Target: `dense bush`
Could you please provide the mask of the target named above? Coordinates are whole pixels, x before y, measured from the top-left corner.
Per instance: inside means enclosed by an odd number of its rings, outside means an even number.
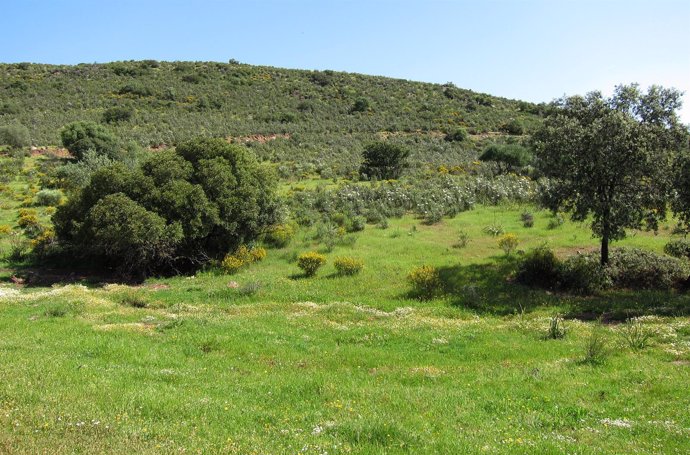
[[[552,250],[545,245],[543,245],[527,252],[518,264],[516,275],[516,281],[525,285],[551,289],[557,287],[561,278],[561,263]]]
[[[0,145],[6,145],[13,149],[18,149],[29,146],[31,144],[31,140],[29,130],[24,125],[16,124],[10,124],[12,125],[0,126]]]
[[[41,206],[58,206],[63,199],[63,195],[60,190],[42,189],[36,193],[36,205]]]
[[[607,269],[601,265],[598,257],[592,254],[584,255],[578,254],[567,258],[563,263],[561,268],[560,287],[564,290],[579,294],[591,294],[599,292],[611,287],[612,283]]]
[[[319,268],[325,264],[326,260],[325,256],[316,252],[308,252],[299,255],[297,259],[297,264],[299,268],[303,270],[304,274],[309,277],[315,275]]]
[[[395,144],[387,142],[378,142],[367,145],[363,153],[363,162],[360,171],[360,173],[370,179],[387,180],[399,178],[408,165],[407,160],[410,152]]]
[[[276,248],[283,248],[289,245],[295,234],[295,227],[290,224],[278,224],[280,225],[271,226],[266,233],[264,237],[264,242],[269,246]]]
[[[337,271],[338,275],[345,276],[350,276],[358,274],[363,268],[364,264],[362,260],[357,259],[350,257],[341,257],[335,259],[334,264]]]
[[[611,279],[616,287],[635,289],[670,289],[678,286],[687,279],[689,274],[687,264],[679,259],[661,255],[648,251],[630,248],[618,248],[611,252],[608,268]]]
[[[515,119],[511,119],[511,120],[501,125],[501,130],[509,134],[514,135],[520,135],[524,134],[524,125],[519,120]]]
[[[413,293],[420,298],[429,299],[441,292],[441,282],[438,270],[431,266],[426,265],[415,268],[408,274],[407,279],[411,284],[413,288]]]
[[[91,122],[80,121],[69,124],[64,127],[60,133],[62,144],[66,148],[78,159],[82,159],[87,151],[93,151],[100,155],[104,155],[113,159],[118,159],[122,158],[122,152],[117,137],[101,125]]]
[[[468,135],[467,131],[463,128],[458,128],[446,134],[444,138],[446,141],[453,142],[462,142],[468,139]]]
[[[123,272],[145,272],[195,269],[211,259],[220,259],[229,251],[233,251],[241,244],[255,239],[269,226],[276,224],[279,212],[274,179],[245,148],[231,145],[220,139],[199,139],[181,144],[175,149],[154,154],[139,167],[131,168],[119,163],[103,167],[93,173],[88,184],[55,212],[53,219],[59,240],[72,248],[73,254],[83,254],[119,268]],[[102,213],[119,202],[123,203],[123,208],[114,208],[120,217],[119,221],[109,216],[110,224],[97,220],[94,213]],[[124,223],[134,217],[140,217],[129,231],[124,227]],[[138,236],[149,231],[152,235],[147,240]],[[91,238],[103,238],[101,242],[92,242]],[[117,249],[111,244],[118,241]]]
[[[490,161],[498,163],[501,171],[506,171],[512,168],[521,168],[528,165],[532,160],[532,153],[526,148],[517,144],[508,144],[504,145],[494,144],[487,147],[479,157],[480,161]]]
[[[126,121],[130,120],[134,114],[134,109],[130,107],[126,106],[115,106],[105,110],[102,115],[102,121],[105,123],[114,123]]]
[[[671,241],[664,246],[664,252],[669,255],[678,258],[690,258],[690,241],[683,239]]]

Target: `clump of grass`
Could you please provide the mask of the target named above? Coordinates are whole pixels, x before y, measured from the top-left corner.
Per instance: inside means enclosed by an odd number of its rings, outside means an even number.
[[[251,281],[246,283],[238,289],[239,294],[246,296],[251,296],[257,294],[261,290],[262,284],[258,281]]]
[[[564,319],[559,315],[555,315],[550,318],[549,327],[546,334],[545,339],[561,339],[565,337],[566,333],[566,329],[564,325]]]
[[[607,342],[601,322],[598,322],[593,328],[585,343],[585,349],[583,363],[594,365],[599,365],[603,363],[608,355],[608,349]]]
[[[484,232],[494,237],[497,237],[504,234],[506,232],[505,231],[502,225],[498,224],[492,224],[488,225],[483,228],[483,232]]]
[[[627,323],[622,326],[619,332],[618,332],[624,344],[634,351],[642,350],[649,346],[651,342],[657,333],[655,330],[646,326],[637,318],[628,319]]]
[[[143,297],[136,294],[132,293],[124,296],[120,299],[120,303],[123,305],[135,308],[146,308],[149,306],[149,302]]]
[[[464,248],[468,245],[469,241],[469,236],[467,232],[463,230],[461,230],[458,234],[455,242],[452,246],[453,248],[460,249]]]

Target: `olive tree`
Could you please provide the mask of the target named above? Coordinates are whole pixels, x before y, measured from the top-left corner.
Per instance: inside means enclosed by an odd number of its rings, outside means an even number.
[[[554,102],[553,111],[533,138],[533,146],[537,159],[537,166],[550,180],[550,185],[544,193],[543,203],[551,209],[568,211],[574,221],[590,221],[594,235],[601,238],[601,264],[608,264],[610,242],[624,237],[626,229],[642,228],[657,229],[659,221],[665,217],[672,190],[672,163],[678,151],[682,148],[688,133],[678,119],[677,111],[681,106],[681,93],[676,90],[653,86],[644,92],[634,85],[616,87],[614,94],[608,98],[596,91],[583,96],[565,97]]]

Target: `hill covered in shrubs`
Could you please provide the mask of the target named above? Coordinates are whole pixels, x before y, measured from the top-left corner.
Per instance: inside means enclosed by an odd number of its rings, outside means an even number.
[[[144,147],[170,145],[196,137],[226,137],[251,145],[260,159],[281,163],[283,174],[318,172],[325,177],[357,173],[362,145],[384,138],[409,147],[414,162],[454,165],[475,159],[487,136],[520,136],[538,125],[546,106],[495,97],[458,88],[452,84],[434,84],[340,72],[296,70],[247,65],[238,63],[130,61],[101,64],[82,64],[73,66],[34,64],[0,64],[0,126],[12,126],[22,139],[35,145],[57,145],[61,143],[60,132],[65,125],[77,121],[98,122],[124,141]],[[475,139],[468,142],[467,132]]]

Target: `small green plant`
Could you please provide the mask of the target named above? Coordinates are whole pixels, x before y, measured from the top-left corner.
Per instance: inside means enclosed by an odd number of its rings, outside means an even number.
[[[131,307],[136,308],[146,308],[149,306],[149,302],[141,296],[133,293],[131,293],[122,297],[120,301],[122,305]]]
[[[565,221],[564,216],[560,213],[555,213],[551,219],[549,221],[547,228],[551,230],[556,229],[563,225]]]
[[[498,224],[492,224],[483,228],[483,232],[484,232],[494,237],[497,237],[504,234],[504,227]]]
[[[549,327],[546,334],[546,339],[561,339],[565,337],[566,331],[563,318],[559,315],[555,315],[550,318]]]
[[[619,334],[624,344],[634,351],[642,350],[649,346],[652,340],[657,334],[656,330],[645,326],[639,318],[634,318],[628,320],[620,329]]]
[[[262,286],[259,281],[251,281],[246,283],[238,289],[238,293],[245,296],[251,296],[256,294],[260,291]]]
[[[325,264],[326,260],[325,256],[317,252],[310,252],[304,253],[298,256],[297,263],[298,267],[303,270],[304,274],[309,277],[315,275],[319,268]]]
[[[523,212],[521,215],[521,221],[523,222],[523,226],[527,228],[530,228],[534,226],[534,217],[532,213],[530,212]]]
[[[518,245],[518,238],[516,234],[508,233],[501,236],[498,240],[498,246],[504,251],[506,255],[511,255],[516,249]]]
[[[341,257],[334,260],[334,265],[337,271],[338,275],[343,276],[351,276],[360,273],[363,268],[364,264],[362,260],[350,257]]]
[[[604,362],[608,354],[607,342],[601,322],[597,322],[595,326],[594,326],[585,342],[583,362],[592,365],[598,365]]]
[[[428,299],[439,293],[441,289],[441,282],[439,272],[434,266],[425,265],[416,268],[409,273],[406,279],[412,284],[414,293],[421,298]]]
[[[453,248],[460,249],[464,248],[468,245],[469,241],[469,236],[467,232],[463,230],[460,230],[456,238],[456,242],[452,245]]]

